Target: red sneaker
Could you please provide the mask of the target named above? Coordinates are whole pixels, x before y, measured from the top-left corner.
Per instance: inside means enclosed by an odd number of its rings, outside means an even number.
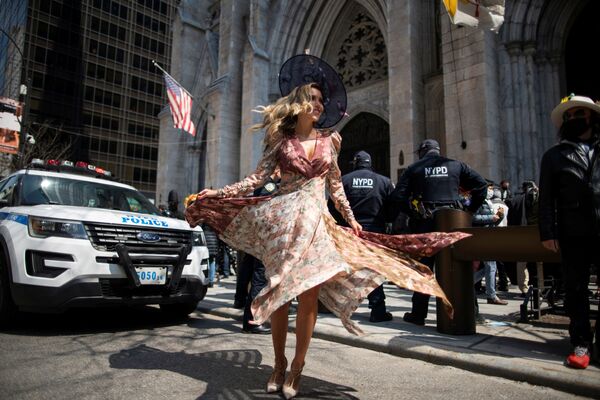
[[[588,367],[590,360],[590,356],[589,351],[587,347],[580,346],[576,346],[573,352],[567,357],[566,362],[569,367],[577,369],[584,369]]]

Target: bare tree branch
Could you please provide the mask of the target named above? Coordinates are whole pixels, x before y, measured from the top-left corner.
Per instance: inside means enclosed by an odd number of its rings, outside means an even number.
[[[23,165],[30,163],[32,159],[37,158],[44,160],[53,159],[57,159],[62,160],[71,152],[71,144],[68,136],[61,134],[63,124],[54,127],[50,122],[45,122],[41,124],[33,124],[29,127],[28,132],[35,139],[35,144],[31,144],[27,142],[27,138],[23,136],[22,140],[26,140],[23,152],[24,161]],[[18,161],[17,157],[13,157],[12,164],[14,169],[18,168]]]

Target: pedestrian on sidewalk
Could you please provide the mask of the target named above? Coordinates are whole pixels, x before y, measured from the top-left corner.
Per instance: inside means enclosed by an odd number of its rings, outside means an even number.
[[[569,331],[573,352],[566,358],[566,364],[573,368],[586,368],[589,364],[593,338],[590,320],[590,303],[588,287],[590,279],[590,270],[592,265],[600,266],[600,254],[597,250],[600,246],[600,163],[598,159],[600,151],[600,105],[593,102],[589,97],[571,95],[563,99],[553,110],[551,114],[552,121],[559,130],[560,142],[546,151],[542,158],[540,171],[539,214],[540,237],[544,247],[552,251],[560,253],[564,270],[563,275],[565,282],[565,306],[570,320]],[[600,335],[597,320],[596,325],[596,347]]]
[[[254,271],[254,257],[251,256],[243,252],[236,276],[236,288],[234,296],[233,308],[238,309],[244,309],[249,290],[249,287],[252,280],[252,275]]]
[[[342,182],[345,193],[356,219],[362,226],[365,231],[381,233],[385,233],[387,222],[391,222],[390,213],[390,196],[394,188],[390,179],[373,171],[371,155],[364,151],[359,151],[354,156],[352,163],[353,171],[342,176]],[[367,297],[371,311],[369,321],[375,323],[393,320],[392,314],[386,309],[384,288],[382,284],[373,290]],[[339,213],[337,213],[330,202],[330,210],[338,223],[346,227],[345,222]]]
[[[502,179],[500,182],[500,198],[504,203],[508,203],[512,197],[512,193],[510,187],[510,181],[507,179]]]
[[[539,190],[534,181],[529,180],[521,182],[521,190],[508,200],[508,204],[510,211],[508,215],[508,226],[515,226],[538,225],[538,208]],[[534,285],[536,281],[535,276],[536,272],[531,274],[531,280],[529,271],[530,267],[535,272],[535,262],[517,262],[515,263],[507,263],[515,273],[511,278],[512,281],[516,282],[520,292],[521,297],[527,295],[530,280]]]
[[[173,190],[171,190],[168,194],[168,210],[171,218],[184,219],[184,215],[182,213],[179,209],[179,195],[177,191]]]
[[[265,274],[265,266],[261,261],[249,254],[245,254],[243,262],[246,264],[246,268],[250,269],[251,273],[250,287],[245,300],[242,327],[242,333],[261,334],[270,334],[272,330],[261,324],[259,325],[249,323],[254,320],[251,308],[251,303],[258,294],[268,283]]]
[[[506,210],[501,207],[496,207],[497,211],[494,211],[494,205],[492,201],[494,197],[494,185],[492,181],[488,185],[485,200],[473,216],[473,226],[494,227],[506,221]],[[480,282],[485,276],[486,282],[485,289],[488,304],[503,305],[507,305],[508,302],[499,298],[496,292],[496,261],[484,260],[480,263],[484,266],[474,273],[474,282]],[[476,313],[478,314],[477,298],[475,298],[476,304]]]
[[[265,266],[261,261],[249,254],[245,253],[238,270],[234,306],[235,307],[237,302],[242,302],[244,311],[242,329],[243,333],[262,334],[266,334],[271,333],[271,330],[263,325],[257,325],[249,323],[254,319],[251,310],[251,303],[258,294],[267,284],[267,280],[265,274]],[[255,190],[253,196],[269,196],[276,192],[280,180],[277,173],[271,176],[261,188]]]
[[[209,288],[214,286],[216,274],[216,262],[217,256],[219,249],[219,240],[216,233],[214,231],[208,224],[201,224],[205,239],[207,248],[209,253],[208,268],[208,276],[209,282],[208,286]]]
[[[508,204],[512,197],[512,193],[510,189],[510,182],[506,179],[500,180],[500,187],[494,188],[495,194],[492,200],[495,209],[498,207],[505,207],[509,210]],[[497,290],[503,292],[509,292],[509,280],[505,261],[496,261],[497,267],[498,285]],[[507,226],[508,222],[507,223],[508,212],[506,212],[504,219],[498,226]]]
[[[402,287],[410,285],[419,291],[440,297],[451,313],[451,305],[429,270],[405,253],[415,247],[414,255],[430,254],[464,237],[463,233],[443,233],[424,235],[416,242],[410,238],[365,232],[356,220],[345,196],[337,163],[341,142],[341,134],[331,129],[346,113],[346,95],[340,75],[323,61],[314,56],[298,55],[285,62],[279,74],[279,80],[282,97],[270,105],[256,109],[263,117],[263,122],[255,126],[256,130],[265,129],[264,151],[256,171],[241,181],[218,190],[204,189],[198,194],[197,201],[185,211],[191,227],[203,222],[209,223],[228,244],[264,262],[268,284],[252,302],[253,324],[263,324],[270,316],[275,360],[274,370],[267,383],[267,392],[282,391],[286,399],[297,396],[302,371],[317,317],[318,299],[339,318],[348,331],[357,335],[363,331],[349,318],[367,294],[388,279]],[[285,352],[288,327],[288,310],[291,300],[298,297],[295,353],[288,376]],[[280,191],[268,197],[241,197],[263,184],[277,168],[281,171]],[[326,191],[351,229],[338,226],[327,210]]]
[[[392,195],[392,201],[397,210],[407,213],[410,218],[409,223],[412,233],[423,233],[435,231],[434,216],[436,211],[443,208],[464,209],[474,213],[482,203],[486,196],[487,184],[486,180],[463,162],[441,156],[439,143],[432,139],[425,139],[419,146],[416,152],[419,159],[408,167],[399,179]],[[428,312],[429,294],[414,291],[412,299],[412,311],[404,314],[404,321],[418,325],[424,325]],[[434,257],[425,257],[420,260],[428,269],[433,270],[434,262]],[[470,192],[470,198],[467,206],[459,194],[459,189]]]
[[[231,273],[230,263],[231,255],[232,250],[226,243],[219,239],[218,243],[217,266],[217,272],[219,273],[219,277],[223,279],[228,279]]]

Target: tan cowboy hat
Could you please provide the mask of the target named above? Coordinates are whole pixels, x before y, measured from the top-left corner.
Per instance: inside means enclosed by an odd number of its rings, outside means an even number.
[[[584,107],[589,109],[599,114],[600,114],[600,104],[594,102],[591,98],[583,96],[578,96],[571,94],[563,98],[560,103],[553,110],[551,114],[551,119],[556,127],[560,127],[563,122],[563,116],[564,112],[571,108],[578,107]]]

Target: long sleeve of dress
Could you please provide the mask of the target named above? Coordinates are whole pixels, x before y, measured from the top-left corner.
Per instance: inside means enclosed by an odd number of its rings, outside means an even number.
[[[266,148],[261,160],[260,160],[256,169],[252,174],[240,181],[224,187],[218,190],[218,197],[227,198],[244,196],[244,195],[254,191],[256,188],[261,187],[275,170],[277,166],[277,154],[279,147]]]
[[[355,220],[355,218],[349,203],[346,197],[341,178],[341,173],[337,162],[337,158],[341,143],[341,137],[338,132],[334,132],[331,136],[331,138],[335,152],[332,156],[332,162],[326,179],[328,191],[336,209],[339,211],[342,216],[349,224]]]

